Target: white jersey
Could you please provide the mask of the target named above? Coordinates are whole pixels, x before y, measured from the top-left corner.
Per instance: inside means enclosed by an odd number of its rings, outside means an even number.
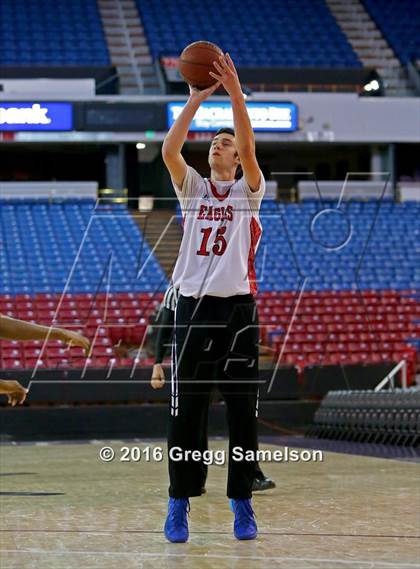
[[[181,205],[183,220],[183,237],[173,275],[173,283],[183,296],[191,296],[199,298],[205,295],[224,297],[258,292],[255,271],[255,256],[261,238],[262,230],[259,218],[259,212],[261,201],[265,192],[265,182],[262,172],[260,186],[257,192],[252,192],[243,177],[239,180],[213,182],[202,177],[192,167],[188,166],[182,189],[173,184]]]

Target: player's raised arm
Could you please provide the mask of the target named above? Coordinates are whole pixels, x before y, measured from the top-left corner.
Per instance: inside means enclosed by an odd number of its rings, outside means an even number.
[[[162,156],[174,183],[181,188],[187,171],[187,165],[181,153],[182,148],[187,137],[191,122],[201,103],[211,95],[219,87],[220,83],[216,84],[204,90],[198,90],[190,86],[190,96],[182,111],[170,129],[165,138],[162,148]]]
[[[224,56],[222,55],[214,62],[215,72],[210,72],[211,76],[220,81],[230,97],[232,105],[236,145],[245,179],[251,190],[257,192],[260,186],[261,172],[256,158],[255,147],[255,138],[246,106],[237,72],[232,60],[228,53]]]

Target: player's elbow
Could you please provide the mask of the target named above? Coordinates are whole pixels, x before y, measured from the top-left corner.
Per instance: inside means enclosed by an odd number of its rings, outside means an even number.
[[[162,152],[161,150],[163,161],[164,159],[165,164],[172,161],[175,157],[176,159],[177,153],[172,149],[171,149],[170,145],[164,143],[162,147]]]
[[[163,161],[166,167],[169,171],[172,177],[174,170],[175,169],[176,169],[178,161],[176,157],[173,153],[169,152],[170,153],[162,153],[162,155]]]
[[[164,142],[162,146],[161,153],[164,160],[168,157],[170,151],[169,150],[168,145]]]

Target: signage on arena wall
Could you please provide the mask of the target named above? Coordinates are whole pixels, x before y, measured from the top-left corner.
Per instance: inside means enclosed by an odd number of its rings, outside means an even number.
[[[288,132],[294,131],[298,129],[298,117],[297,106],[292,103],[271,103],[249,102],[246,104],[251,121],[252,126],[255,131]],[[198,132],[209,131],[216,131],[220,128],[225,127],[233,127],[233,114],[231,104],[227,102],[203,102],[198,110],[190,126],[190,130]],[[168,128],[170,128],[181,112],[184,106],[183,102],[167,103]]]
[[[71,103],[45,102],[32,102],[6,103],[0,102],[0,131],[69,131],[73,129],[73,107]]]

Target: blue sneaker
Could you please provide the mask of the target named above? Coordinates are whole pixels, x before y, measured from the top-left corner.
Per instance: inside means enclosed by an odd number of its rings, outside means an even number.
[[[239,540],[249,540],[257,538],[257,527],[255,519],[255,515],[251,505],[251,499],[230,499],[230,507],[235,516],[234,523],[234,535]]]
[[[171,542],[175,543],[186,542],[189,536],[187,515],[190,510],[190,506],[188,498],[176,498],[170,497],[168,504],[168,513],[164,528],[164,532],[167,539]]]

